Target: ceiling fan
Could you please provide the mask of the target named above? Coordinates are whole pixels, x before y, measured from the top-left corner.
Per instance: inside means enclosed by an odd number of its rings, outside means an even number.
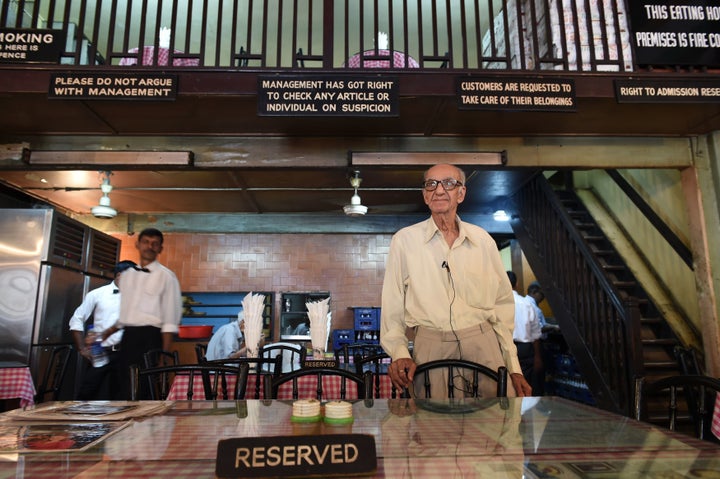
[[[96,218],[110,219],[117,216],[117,210],[111,207],[109,195],[113,188],[109,179],[112,174],[110,171],[104,171],[100,173],[103,177],[100,187],[103,194],[99,200],[99,205],[92,207],[91,212]]]
[[[354,193],[351,198],[351,202],[343,207],[344,213],[349,216],[362,216],[366,214],[368,209],[367,206],[362,205],[361,199],[358,193],[358,189],[362,181],[359,171],[355,170],[350,178],[350,184],[354,189]]]

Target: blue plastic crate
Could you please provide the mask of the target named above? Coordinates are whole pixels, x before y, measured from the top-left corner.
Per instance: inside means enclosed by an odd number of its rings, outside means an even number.
[[[333,350],[336,351],[342,348],[343,345],[348,344],[352,344],[354,341],[355,331],[351,329],[336,329],[332,331],[332,338]]]
[[[368,331],[379,330],[380,328],[380,308],[355,308],[354,313],[354,322],[356,330]]]

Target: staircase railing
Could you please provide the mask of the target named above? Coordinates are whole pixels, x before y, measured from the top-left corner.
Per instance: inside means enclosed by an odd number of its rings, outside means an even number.
[[[519,216],[511,222],[521,247],[543,287],[544,292],[568,345],[583,373],[598,406],[604,409],[628,415],[632,413],[634,379],[644,374],[641,349],[640,328],[641,313],[637,300],[614,286],[607,278],[592,252],[574,226],[572,217],[545,178],[540,174],[514,198]]]

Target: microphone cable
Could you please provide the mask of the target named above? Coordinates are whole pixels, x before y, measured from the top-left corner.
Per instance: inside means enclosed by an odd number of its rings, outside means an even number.
[[[456,298],[456,291],[452,274],[449,265],[446,260],[442,262],[441,267],[447,271],[448,280],[452,291],[452,295],[449,306],[449,317],[451,330],[455,338],[459,354],[461,360],[463,356],[460,340],[454,326],[453,313],[452,307]]]

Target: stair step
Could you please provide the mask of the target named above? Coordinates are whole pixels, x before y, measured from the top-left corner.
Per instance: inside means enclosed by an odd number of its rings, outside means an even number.
[[[627,281],[615,280],[611,282],[615,287],[623,289],[630,288],[634,288],[637,286],[637,282],[633,281]]]
[[[599,249],[596,245],[590,244],[590,250],[591,248],[593,254],[599,256],[612,256],[616,253],[612,250],[603,250]]]
[[[641,339],[643,346],[674,346],[678,344],[678,341],[672,338],[656,338],[652,339]]]
[[[663,324],[664,322],[663,318],[659,317],[642,317],[641,320],[641,324],[644,325],[652,325]]]
[[[598,235],[582,234],[582,238],[587,242],[594,242],[605,241],[606,239],[603,235]]]
[[[599,258],[599,262],[601,267],[606,271],[610,272],[611,271],[623,271],[627,269],[625,265],[623,264],[611,264],[606,261],[606,258]]]
[[[675,361],[652,361],[650,362],[645,362],[644,366],[649,369],[677,369],[679,364]]]

